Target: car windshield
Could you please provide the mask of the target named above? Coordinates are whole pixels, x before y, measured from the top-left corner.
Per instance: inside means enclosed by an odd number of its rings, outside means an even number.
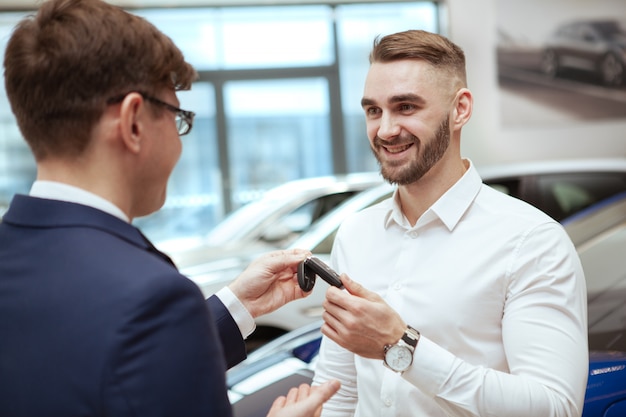
[[[626,246],[626,193],[622,193],[595,205],[564,222],[565,228],[575,245],[583,266],[587,285],[589,344],[590,350],[615,350],[626,351],[626,286],[626,258],[623,253]]]
[[[623,36],[626,35],[626,30],[623,25],[616,21],[607,21],[603,22],[597,22],[592,25],[595,30],[605,39],[613,38],[617,35]]]

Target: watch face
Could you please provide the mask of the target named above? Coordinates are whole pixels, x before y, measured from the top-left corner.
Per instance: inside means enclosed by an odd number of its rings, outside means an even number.
[[[390,347],[385,356],[385,361],[390,368],[396,371],[403,371],[407,369],[410,365],[412,361],[412,354],[409,348],[403,346],[395,345]]]

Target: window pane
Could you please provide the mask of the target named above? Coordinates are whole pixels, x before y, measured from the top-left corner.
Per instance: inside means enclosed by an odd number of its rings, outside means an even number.
[[[218,50],[218,40],[215,23],[219,14],[219,9],[211,8],[193,9],[181,8],[179,9],[148,9],[133,11],[133,13],[143,17],[152,23],[160,30],[171,38],[184,55],[186,60],[198,70],[205,69],[215,69],[219,67]]]
[[[225,68],[251,68],[323,65],[327,65],[333,62],[332,46],[333,42],[331,9],[326,6],[314,6],[292,7],[275,7],[223,9],[223,64]]]
[[[203,82],[194,84],[190,91],[181,91],[177,93],[182,109],[194,111],[196,115],[191,132],[181,138],[183,145],[181,158],[176,166],[168,183],[167,199],[163,207],[159,212],[135,221],[136,225],[142,228],[147,236],[156,241],[180,236],[204,234],[210,230],[223,215],[222,209],[221,176],[219,169],[215,120],[215,94],[212,84]]]
[[[332,9],[326,6],[278,7],[145,10],[137,13],[154,24],[171,38],[183,52],[187,60],[198,70],[263,68],[274,67],[327,65],[333,63]]]
[[[430,2],[416,2],[412,3],[391,3],[346,5],[337,7],[337,15],[339,54],[339,61],[342,101],[344,120],[348,171],[352,172],[378,170],[377,162],[372,155],[367,138],[363,113],[360,105],[364,82],[369,66],[368,57],[375,37],[410,29],[420,29],[438,33],[437,4]]]
[[[269,80],[232,82],[226,84],[224,92],[228,131],[228,149],[231,166],[230,181],[233,187],[233,207],[237,207],[257,197],[267,189],[290,180],[328,174],[332,173],[332,157],[330,149],[330,132],[328,102],[328,84],[324,78]]]

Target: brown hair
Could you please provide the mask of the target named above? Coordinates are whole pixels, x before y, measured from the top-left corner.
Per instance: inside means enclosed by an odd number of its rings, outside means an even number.
[[[6,92],[21,131],[38,161],[49,155],[78,155],[87,146],[93,127],[103,114],[108,100],[115,96],[137,90],[155,92],[164,88],[189,89],[198,75],[172,41],[146,20],[99,0],[51,0],[42,3],[36,15],[25,18],[15,28],[8,43],[4,59]]]
[[[461,84],[457,87],[466,87],[465,55],[462,49],[448,39],[440,35],[421,30],[410,30],[388,35],[381,38],[377,37],[374,41],[374,45],[369,57],[370,63],[379,62],[383,63],[400,60],[425,60],[438,70],[442,70],[448,75],[455,78]]]

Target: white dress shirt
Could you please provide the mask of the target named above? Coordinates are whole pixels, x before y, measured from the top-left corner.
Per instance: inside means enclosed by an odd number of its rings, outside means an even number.
[[[464,176],[420,217],[413,227],[406,221],[395,197],[354,215],[344,222],[338,233],[332,255],[332,266],[377,293],[421,334],[411,367],[401,375],[384,367],[381,360],[364,359],[342,348],[327,338],[323,339],[315,377],[316,384],[334,377],[343,382],[340,391],[324,407],[323,417],[358,416],[485,416],[516,417],[581,416],[588,370],[586,290],[582,268],[574,247],[561,225],[530,205],[484,185],[471,164]]]
[[[80,188],[63,183],[51,181],[35,181],[32,186],[29,194],[34,197],[57,200],[76,203],[95,208],[119,218],[126,222],[130,221],[128,216],[118,207],[111,202],[95,194]],[[215,294],[226,307],[238,326],[243,338],[246,338],[255,330],[256,326],[254,319],[236,296],[228,287],[225,287]]]

